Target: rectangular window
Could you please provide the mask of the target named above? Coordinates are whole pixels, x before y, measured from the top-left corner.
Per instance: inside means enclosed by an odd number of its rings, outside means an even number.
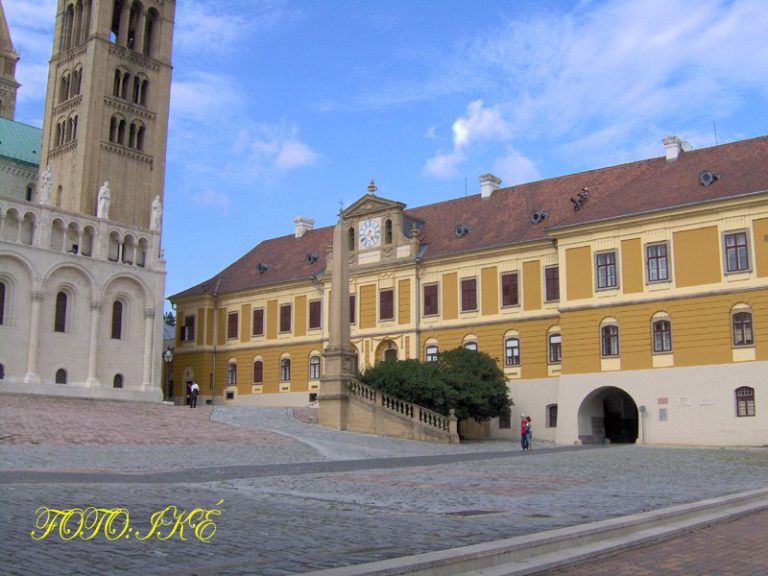
[[[509,410],[504,410],[499,415],[499,429],[511,429],[511,415]]]
[[[181,341],[187,342],[194,341],[195,337],[195,316],[186,316],[182,327],[181,334]]]
[[[615,251],[596,254],[596,280],[597,289],[617,288],[616,257]]]
[[[319,329],[321,326],[321,308],[322,302],[319,300],[314,300],[309,302],[309,329]]]
[[[560,297],[559,284],[559,266],[552,266],[545,268],[545,297],[547,302],[559,301]]]
[[[292,304],[282,304],[280,307],[280,316],[279,329],[281,333],[291,332],[292,308]]]
[[[253,384],[263,384],[263,362],[259,360],[253,363]]]
[[[668,254],[668,247],[665,242],[660,244],[651,244],[646,246],[646,267],[647,279],[648,283],[667,281],[669,280]]]
[[[520,365],[520,344],[518,338],[508,338],[505,342],[505,366],[516,366]]]
[[[736,390],[737,408],[737,417],[755,417],[755,402],[754,389],[750,387],[742,387]]]
[[[734,346],[749,346],[754,345],[752,321],[752,314],[749,312],[738,312],[732,315],[732,320],[733,342]]]
[[[380,320],[394,320],[394,290],[392,289],[380,290],[380,309],[379,316]]]
[[[356,294],[350,294],[349,299],[349,312],[350,324],[355,324],[356,320]]]
[[[461,280],[461,311],[464,312],[477,310],[477,278],[465,278]]]
[[[0,325],[4,324],[4,316],[5,302],[6,288],[4,283],[0,283]]]
[[[506,273],[501,275],[502,297],[502,306],[515,306],[519,305],[518,278],[518,272]]]
[[[657,353],[667,352],[671,351],[671,323],[666,320],[660,320],[653,323],[653,351]]]
[[[264,336],[264,308],[257,308],[253,310],[253,321],[252,332],[253,336]]]
[[[601,333],[601,349],[603,357],[611,357],[619,355],[619,330],[617,325],[607,325],[602,328]]]
[[[555,333],[549,336],[549,346],[548,353],[549,363],[553,364],[557,364],[561,363],[562,357],[562,340],[560,334]]]
[[[438,284],[429,284],[424,286],[424,296],[423,300],[424,316],[429,316],[438,315],[439,311],[438,304]]]
[[[239,317],[238,312],[229,312],[227,320],[227,339],[233,339],[238,337],[238,325]]]
[[[747,233],[743,231],[742,232],[726,233],[724,237],[726,273],[749,271],[749,254],[747,240]]]

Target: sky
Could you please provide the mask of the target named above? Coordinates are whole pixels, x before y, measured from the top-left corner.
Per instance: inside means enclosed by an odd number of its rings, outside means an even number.
[[[377,194],[413,207],[479,192],[479,175],[492,171],[506,186],[663,155],[662,138],[675,134],[699,148],[768,134],[768,2],[764,0],[593,0],[178,0],[173,51],[173,73],[163,219],[163,243],[167,264],[166,295],[173,295],[213,276],[263,240],[294,233],[293,219],[300,215],[315,218],[315,228],[335,224],[339,211],[365,194],[369,180],[376,179]],[[19,51],[17,120],[41,127],[48,65],[57,0],[3,0],[15,48]]]

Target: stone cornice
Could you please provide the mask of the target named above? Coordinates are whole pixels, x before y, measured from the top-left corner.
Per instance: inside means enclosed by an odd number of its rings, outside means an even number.
[[[154,158],[139,151],[116,144],[102,141],[101,144],[101,149],[134,159],[141,162],[146,163],[153,167],[154,163]]]
[[[140,117],[152,122],[156,122],[157,114],[141,106],[136,105],[126,101],[112,97],[105,97],[105,104],[114,109]]]

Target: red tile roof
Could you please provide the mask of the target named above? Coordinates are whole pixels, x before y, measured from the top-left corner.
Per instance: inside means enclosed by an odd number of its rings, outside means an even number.
[[[553,229],[768,191],[768,136],[681,153],[677,159],[655,158],[499,189],[486,199],[478,194],[405,210],[405,215],[425,221],[420,235],[424,260],[437,257],[550,238]],[[218,293],[225,294],[291,281],[310,280],[312,274],[323,272],[333,226],[308,231],[301,239],[288,236],[263,241],[237,261],[209,280],[176,295],[172,299],[212,292],[219,281]],[[710,171],[718,176],[712,185],[702,185],[699,175],[704,171]],[[586,187],[588,196],[578,211],[574,210],[573,200]],[[547,215],[538,225],[532,222],[531,215],[536,210],[543,211]],[[469,226],[469,232],[460,238],[454,230],[458,224]],[[315,254],[320,258],[313,264],[307,264],[306,254]],[[257,268],[260,262],[272,266],[263,273]]]

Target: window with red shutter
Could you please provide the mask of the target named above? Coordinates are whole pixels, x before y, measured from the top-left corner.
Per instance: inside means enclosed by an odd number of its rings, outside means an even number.
[[[238,334],[238,312],[232,312],[228,314],[227,337],[228,339],[232,339],[237,338]]]
[[[461,280],[461,290],[462,312],[477,310],[477,282],[476,278],[466,278]]]
[[[516,306],[519,304],[518,293],[518,272],[510,273],[502,274],[501,278],[502,292],[502,306]]]
[[[423,302],[424,316],[436,315],[439,313],[438,302],[438,284],[430,284],[424,286],[424,295]]]
[[[394,297],[394,289],[380,290],[380,320],[390,320],[394,319],[394,309],[393,305]]]
[[[309,329],[319,329],[321,326],[321,300],[315,300],[309,302]]]
[[[559,266],[545,267],[545,295],[546,301],[557,301],[560,299],[559,286]]]
[[[291,316],[292,308],[291,304],[284,304],[280,306],[280,332],[291,332]]]
[[[264,335],[264,308],[258,308],[253,310],[253,319],[252,334],[255,336],[260,336]]]

